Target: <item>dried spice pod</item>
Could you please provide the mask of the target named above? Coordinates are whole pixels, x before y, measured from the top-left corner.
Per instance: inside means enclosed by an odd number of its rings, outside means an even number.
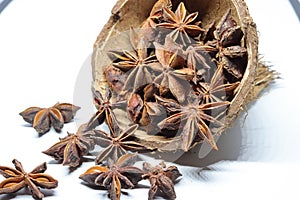
[[[222,132],[229,127],[240,113],[243,107],[257,96],[274,78],[274,73],[258,61],[258,39],[256,27],[248,11],[246,3],[242,0],[141,0],[137,2],[133,0],[119,0],[112,11],[112,15],[95,42],[92,61],[93,71],[93,89],[104,95],[107,85],[112,85],[106,77],[105,72],[108,66],[124,64],[124,60],[134,60],[132,54],[127,53],[127,58],[119,53],[119,60],[112,61],[107,53],[116,50],[125,50],[129,52],[138,52],[130,34],[121,34],[133,28],[144,28],[137,34],[138,42],[144,38],[145,44],[141,48],[147,48],[147,54],[143,58],[154,55],[161,66],[155,64],[153,70],[147,71],[146,83],[153,83],[159,86],[158,102],[166,108],[168,115],[165,120],[171,123],[170,129],[178,130],[184,120],[177,118],[170,119],[170,116],[178,116],[178,112],[185,108],[197,110],[198,103],[191,108],[187,99],[191,96],[197,97],[200,103],[211,105],[224,103],[229,106],[225,111],[205,112],[203,121],[198,120],[201,126],[191,121],[190,134],[182,134],[168,135],[160,134],[154,135],[141,128],[135,134],[143,145],[163,151],[172,151],[181,149],[187,151],[195,145],[204,141],[210,142],[216,148],[213,138],[199,134],[204,132],[204,126],[207,133],[211,131],[213,135]],[[131,118],[138,119],[132,121],[128,116],[128,111],[115,108],[114,112],[120,126],[125,127],[139,120],[145,103],[139,96],[132,95],[130,91],[126,91],[123,97],[131,100],[129,107]],[[195,138],[190,138],[182,145],[182,135],[189,136],[193,134]],[[111,101],[118,101],[120,91],[116,91]],[[222,121],[217,127],[208,122],[215,122]],[[140,80],[137,86],[130,86],[135,89],[142,85]],[[181,57],[186,61],[178,62],[177,56]],[[178,45],[171,45],[169,37]],[[160,100],[165,98],[170,99],[169,101]]]

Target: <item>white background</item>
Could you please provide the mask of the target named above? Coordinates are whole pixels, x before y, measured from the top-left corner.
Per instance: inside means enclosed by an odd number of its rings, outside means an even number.
[[[78,176],[94,163],[85,163],[78,169],[70,174],[68,168],[55,163],[52,159],[40,152],[58,141],[58,137],[66,136],[66,131],[73,132],[77,129],[76,123],[66,124],[62,132],[58,134],[53,130],[41,137],[17,114],[29,106],[49,107],[57,102],[76,102],[83,108],[75,120],[84,122],[88,113],[92,108],[92,101],[90,97],[89,82],[85,83],[80,78],[91,75],[87,60],[92,50],[93,44],[99,32],[110,16],[110,10],[116,1],[90,0],[83,1],[75,0],[14,0],[0,15],[0,90],[1,96],[0,113],[0,165],[12,166],[11,159],[16,158],[22,162],[27,172],[46,160],[48,164],[48,173],[59,180],[59,187],[51,192],[46,192],[47,199],[69,199],[73,198],[100,199],[108,197],[106,191],[96,190],[84,186]],[[260,38],[259,50],[265,61],[281,74],[282,79],[278,80],[263,95],[257,102],[249,106],[248,116],[243,124],[243,118],[235,124],[219,141],[219,152],[213,152],[196,162],[199,166],[208,165],[204,168],[179,166],[184,178],[176,186],[177,195],[180,200],[189,198],[200,199],[300,199],[299,189],[300,171],[300,142],[299,65],[300,30],[299,21],[288,0],[246,0],[251,14],[257,24]],[[126,190],[128,195],[122,194],[122,199],[147,199],[147,182],[142,182],[142,187],[132,190]],[[18,196],[10,195],[0,195],[1,200],[13,198],[18,199],[31,199],[23,189]],[[90,81],[90,76],[85,78]]]

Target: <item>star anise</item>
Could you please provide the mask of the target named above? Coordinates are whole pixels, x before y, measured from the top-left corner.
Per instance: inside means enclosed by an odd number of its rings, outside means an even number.
[[[146,126],[153,122],[155,121],[153,121],[155,117],[160,117],[164,114],[163,113],[164,110],[162,106],[155,102],[154,103],[155,99],[154,94],[158,94],[158,89],[156,85],[154,84],[149,84],[144,87],[140,88],[133,93],[131,95],[129,98],[127,108],[129,115],[133,122],[139,124],[143,126]]]
[[[139,34],[135,32],[135,31],[132,27],[130,30],[130,38],[131,44],[134,50],[132,52],[124,50],[122,51],[110,51],[110,56],[113,61],[113,65],[121,70],[127,74],[127,78],[122,89],[126,91],[132,89],[134,90],[144,85],[152,82],[152,71],[157,69],[159,64],[157,62],[154,55],[148,55],[148,51],[146,47],[145,43],[143,39],[140,40]]]
[[[165,99],[159,101],[164,104],[173,114],[159,123],[158,126],[162,129],[170,130],[174,130],[179,129],[180,133],[180,136],[182,140],[181,149],[187,151],[192,148],[195,140],[199,139],[204,140],[208,140],[212,147],[217,150],[217,146],[214,140],[213,134],[209,127],[210,123],[213,125],[221,126],[224,124],[212,115],[215,114],[215,115],[220,114],[217,112],[224,112],[230,103],[226,101],[222,102],[216,102],[204,104],[200,104],[201,100],[197,99],[188,101],[187,105],[174,105],[173,101],[170,102],[171,107],[167,104],[164,103],[169,101]]]
[[[51,189],[56,188],[59,182],[49,175],[43,173],[46,171],[47,167],[45,162],[38,166],[29,173],[25,172],[22,165],[18,160],[15,159],[12,161],[15,167],[15,169],[9,167],[1,166],[0,167],[0,174],[4,176],[6,179],[0,183],[0,194],[5,194],[14,193],[18,191],[23,188],[28,187],[34,199],[41,199],[44,197],[43,193],[39,190],[39,186],[40,188]]]
[[[214,35],[217,41],[215,46],[218,50],[217,57],[220,64],[227,72],[237,79],[241,79],[243,75],[244,68],[241,64],[241,58],[245,56],[247,52],[247,48],[240,46],[241,40],[244,35],[242,31],[240,26],[238,26],[234,19],[230,15],[230,10],[228,10],[217,25],[215,30]],[[236,58],[239,60],[235,63]]]
[[[125,73],[118,68],[115,67],[111,65],[112,66],[107,67],[104,72],[106,80],[109,85],[110,88],[116,93],[121,95],[123,90],[123,87],[127,78],[127,77],[126,73]]]
[[[112,109],[121,107],[126,102],[122,101],[114,103],[111,102],[112,95],[111,91],[107,86],[106,90],[106,94],[104,95],[97,91],[93,90],[94,100],[95,103],[98,110],[91,118],[87,124],[87,129],[91,130],[105,122],[111,130],[113,132],[118,128],[117,123],[115,116]]]
[[[101,130],[94,130],[95,134],[95,136],[91,136],[95,141],[95,143],[104,148],[102,151],[100,151],[95,160],[96,164],[100,164],[101,163],[109,158],[110,158],[114,161],[115,161],[121,156],[127,153],[127,151],[142,151],[147,150],[147,148],[141,144],[134,140],[136,140],[136,139],[133,135],[137,129],[139,125],[135,124],[123,131],[119,128],[117,132],[111,132],[111,134],[109,134]]]
[[[56,160],[62,162],[63,165],[68,165],[72,167],[76,167],[80,165],[83,156],[87,155],[90,151],[94,149],[94,140],[90,138],[90,137],[96,133],[92,131],[87,130],[87,128],[86,124],[82,124],[79,128],[76,134],[70,134],[69,132],[67,137],[61,138],[59,142],[50,147],[48,150],[42,152],[52,157]]]
[[[141,28],[139,32],[139,38],[143,38],[144,41],[147,48],[151,47],[152,46],[152,42],[156,40],[160,40],[159,33],[160,32],[156,29],[156,25],[162,22],[163,20],[162,14],[163,12],[163,8],[167,8],[170,9],[172,8],[172,4],[171,0],[158,0],[154,5],[152,9],[148,18],[142,23]]]
[[[52,125],[57,132],[60,132],[63,127],[64,123],[67,123],[71,121],[80,107],[67,103],[56,103],[55,105],[49,108],[31,107],[26,109],[20,113],[19,113],[23,118],[26,122],[30,123],[33,127],[38,133],[43,134],[49,131]]]
[[[155,42],[154,43],[156,50],[156,56],[161,65],[160,69],[156,71],[160,72],[159,73],[154,80],[154,84],[155,83],[159,85],[160,94],[163,96],[170,91],[175,98],[180,102],[184,102],[186,94],[189,92],[190,86],[189,82],[194,76],[194,70],[187,68],[183,68],[184,62],[183,53],[178,49],[174,51],[175,48],[174,45],[168,36],[166,39],[165,46]]]
[[[148,179],[151,185],[148,195],[148,200],[153,200],[155,195],[157,192],[159,190],[165,194],[168,198],[169,199],[174,199],[176,198],[176,194],[174,188],[175,181],[182,175],[176,166],[169,166],[167,169],[165,163],[163,162],[158,165],[154,167],[149,163],[144,161],[143,165],[143,169],[147,172],[141,177],[144,179]]]
[[[199,24],[201,23],[199,22],[195,22],[197,23],[192,24],[196,19],[198,15],[198,12],[197,12],[187,15],[187,11],[183,2],[181,2],[174,13],[168,8],[163,8],[163,15],[165,22],[157,24],[157,27],[160,27],[173,30],[170,34],[174,41],[179,37],[181,42],[182,42],[185,46],[186,42],[190,43],[192,42],[190,37],[195,37],[199,36],[200,33],[204,31],[204,29],[200,28]]]
[[[127,154],[122,156],[115,162],[108,158],[107,166],[103,165],[102,167],[98,165],[90,168],[85,173],[80,176],[80,180],[81,179],[89,184],[94,185],[102,186],[109,190],[110,198],[113,200],[119,200],[121,195],[121,188],[126,188],[124,189],[133,188],[142,178],[143,171],[138,168],[133,166],[136,161],[137,155],[135,154]]]
[[[223,69],[220,65],[220,67],[218,67],[210,81],[210,83],[206,82],[198,82],[198,84],[194,86],[196,94],[201,98],[200,103],[203,104],[214,102],[220,102],[228,100],[227,97],[231,96],[232,92],[239,86],[240,82],[230,83],[226,83],[225,79],[223,75]]]

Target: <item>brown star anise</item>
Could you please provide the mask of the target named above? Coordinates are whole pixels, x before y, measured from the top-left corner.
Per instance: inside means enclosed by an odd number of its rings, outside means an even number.
[[[200,103],[203,104],[214,102],[219,102],[228,100],[226,98],[230,96],[229,94],[231,93],[239,86],[240,82],[231,83],[227,83],[225,82],[225,78],[223,76],[223,69],[220,65],[220,67],[218,67],[210,81],[210,83],[206,82],[198,82],[198,83],[195,87],[195,91],[198,96],[199,96],[201,100]]]
[[[156,25],[161,22],[163,17],[162,16],[163,8],[166,8],[171,9],[172,5],[172,4],[171,0],[158,0],[154,5],[152,9],[148,18],[143,22],[141,26],[141,30],[139,32],[139,36],[141,39],[142,37],[145,42],[146,47],[149,47],[153,44],[151,44],[155,39],[155,37],[158,31],[156,28]]]
[[[173,30],[170,34],[173,39],[173,40],[177,40],[178,37],[180,37],[180,40],[185,46],[186,42],[191,43],[191,38],[189,37],[196,37],[200,35],[200,33],[204,31],[204,29],[200,28],[199,24],[201,23],[199,22],[195,22],[197,23],[192,24],[196,19],[198,15],[198,12],[197,12],[187,15],[187,11],[183,2],[181,2],[178,7],[174,13],[168,8],[163,8],[163,15],[165,22],[157,24],[157,27],[160,27]]]
[[[106,80],[109,85],[110,88],[115,92],[120,95],[121,95],[122,91],[123,91],[123,87],[127,78],[127,77],[126,73],[125,73],[118,68],[115,67],[111,65],[112,66],[107,67],[104,72]]]
[[[241,58],[245,56],[248,50],[244,47],[240,46],[241,40],[244,35],[242,31],[240,26],[238,26],[234,19],[230,15],[230,10],[228,10],[217,25],[215,30],[214,35],[217,41],[215,45],[218,51],[216,56],[221,66],[231,75],[237,79],[241,79],[243,75],[244,68],[241,64],[242,62]]]
[[[62,161],[63,166],[64,165],[68,165],[72,167],[76,167],[80,165],[83,156],[87,155],[90,151],[94,149],[94,140],[90,138],[91,136],[95,134],[93,131],[88,131],[87,128],[86,124],[82,124],[79,128],[76,134],[70,134],[69,132],[67,137],[61,138],[59,142],[50,147],[48,150],[42,152],[52,157],[56,160],[58,161]]]
[[[111,134],[109,134],[103,131],[99,130],[94,130],[95,134],[95,135],[90,137],[95,140],[95,143],[104,148],[102,151],[100,151],[95,160],[96,164],[100,164],[101,163],[109,158],[110,158],[114,161],[115,161],[121,156],[127,153],[127,151],[142,151],[147,150],[147,148],[141,144],[134,140],[136,140],[136,139],[133,135],[137,129],[139,125],[135,124],[126,129],[127,130],[121,131],[119,128],[117,132],[111,132]]]
[[[145,43],[143,39],[139,39],[139,34],[135,32],[135,31],[132,27],[130,30],[130,38],[131,44],[134,50],[132,52],[124,50],[125,51],[110,51],[110,56],[113,61],[113,65],[118,68],[124,72],[126,72],[127,78],[123,86],[123,90],[128,90],[132,89],[134,90],[144,85],[152,82],[152,71],[155,71],[159,65],[156,60],[154,55],[148,55],[147,49]]]
[[[60,132],[63,127],[64,123],[67,123],[71,121],[76,113],[80,108],[80,107],[67,103],[56,103],[55,105],[49,108],[31,107],[26,109],[20,113],[19,113],[23,118],[26,122],[30,123],[37,132],[41,134],[45,133],[49,131],[51,127],[51,124],[57,132]]]
[[[155,42],[154,43],[156,50],[156,56],[161,65],[160,69],[156,71],[160,72],[159,73],[154,80],[154,83],[158,84],[159,86],[160,95],[164,95],[170,91],[175,98],[180,102],[184,102],[187,94],[190,89],[190,85],[188,81],[194,77],[194,70],[189,68],[183,68],[184,62],[183,53],[178,49],[174,51],[175,48],[171,38],[167,37],[166,39],[165,46]]]
[[[160,98],[160,102],[166,106],[173,114],[159,123],[158,125],[161,129],[172,130],[180,129],[180,136],[182,140],[181,149],[187,151],[193,147],[193,142],[198,139],[207,140],[211,145],[214,149],[218,149],[216,144],[212,133],[209,127],[210,123],[213,125],[222,126],[223,124],[216,118],[212,116],[213,114],[218,115],[219,109],[223,112],[230,103],[231,102],[226,101],[222,102],[216,102],[204,104],[200,104],[201,100],[197,99],[193,100],[189,100],[186,105],[174,105],[174,102],[170,100]],[[218,113],[212,113],[216,111]]]
[[[169,166],[167,169],[165,163],[163,162],[158,165],[154,167],[149,163],[148,162],[144,162],[143,164],[143,168],[146,173],[141,177],[144,179],[148,179],[151,185],[148,195],[148,200],[153,200],[155,195],[157,192],[159,190],[165,194],[168,198],[168,199],[172,199],[172,200],[176,198],[176,194],[174,188],[175,181],[182,175],[176,166]]]
[[[47,167],[45,162],[38,166],[29,173],[25,172],[22,165],[18,160],[15,159],[12,161],[15,167],[15,169],[9,167],[1,166],[0,167],[0,174],[4,176],[6,179],[0,183],[0,194],[3,194],[14,193],[18,191],[23,188],[28,187],[34,199],[41,199],[44,197],[43,193],[39,190],[39,186],[41,188],[52,189],[57,187],[58,183],[59,182],[49,175],[43,173],[46,171]]]
[[[110,100],[112,96],[111,90],[107,87],[106,89],[106,93],[107,94],[103,95],[97,91],[93,90],[94,100],[95,103],[98,110],[91,118],[87,124],[87,129],[89,130],[93,129],[98,126],[105,122],[111,130],[113,132],[118,128],[116,119],[112,109],[122,107],[123,103],[125,102],[121,101],[114,103],[113,104]]]
[[[142,178],[143,171],[138,168],[133,166],[136,161],[137,155],[135,154],[127,154],[122,156],[115,162],[109,158],[106,166],[99,166],[99,165],[89,168],[85,173],[80,176],[80,180],[81,179],[89,184],[94,185],[102,186],[109,190],[110,198],[113,200],[119,200],[121,195],[121,188],[126,188],[124,189],[133,188]]]
[[[155,121],[153,121],[155,117],[160,117],[164,114],[163,113],[164,110],[162,106],[155,102],[155,99],[154,94],[158,94],[158,87],[154,84],[149,84],[144,87],[140,88],[132,93],[128,101],[127,110],[132,121],[143,126],[146,126],[153,122]]]

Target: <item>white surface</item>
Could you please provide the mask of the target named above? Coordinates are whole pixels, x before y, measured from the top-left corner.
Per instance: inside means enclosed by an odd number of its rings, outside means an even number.
[[[89,188],[82,184],[78,176],[94,163],[85,163],[76,171],[69,173],[68,168],[53,163],[51,158],[40,153],[56,142],[58,138],[66,135],[66,131],[73,132],[77,129],[76,123],[67,123],[61,133],[50,132],[41,137],[32,128],[28,127],[18,113],[29,106],[50,106],[58,102],[72,102],[74,93],[75,97],[74,101],[84,108],[91,109],[89,105],[80,105],[80,102],[92,101],[89,96],[89,83],[85,84],[77,80],[78,73],[89,73],[88,68],[82,67],[92,50],[93,42],[110,15],[110,11],[115,1],[89,0],[83,1],[75,0],[26,0],[15,0],[0,14],[0,64],[1,68],[0,77],[1,98],[0,111],[1,133],[0,146],[0,165],[12,166],[11,160],[15,158],[19,159],[28,171],[44,161],[48,162],[48,173],[59,180],[59,187],[48,194],[47,199],[68,199],[75,198],[98,199],[107,198],[106,192]],[[205,158],[210,165],[206,168],[179,167],[183,173],[183,178],[176,186],[177,197],[181,200],[189,197],[214,200],[227,199],[300,199],[298,191],[300,175],[300,133],[299,74],[299,41],[300,29],[299,22],[291,6],[287,0],[267,0],[261,1],[247,0],[251,15],[257,24],[260,36],[260,53],[264,56],[263,60],[268,61],[281,75],[282,79],[276,81],[271,90],[267,92],[256,103],[249,107],[248,116],[244,125],[241,121],[227,134],[222,136],[219,142],[219,152],[213,152]],[[127,191],[128,195],[122,195],[121,199],[146,199],[148,188],[141,188]],[[21,191],[14,199],[32,199]],[[8,199],[15,196],[0,195],[0,199]],[[85,114],[81,114],[77,119],[84,121]],[[79,91],[85,91],[79,99],[77,100]]]

